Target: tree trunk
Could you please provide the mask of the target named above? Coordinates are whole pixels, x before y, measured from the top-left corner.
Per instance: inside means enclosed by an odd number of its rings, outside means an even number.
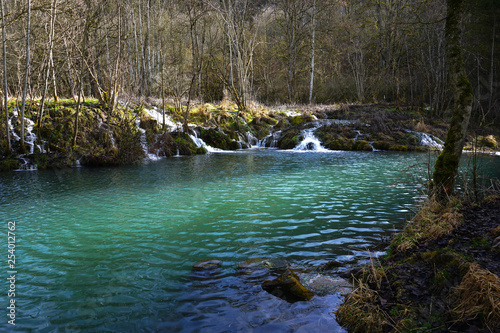
[[[27,19],[26,43],[26,62],[25,77],[22,95],[21,116],[21,149],[24,154],[26,150],[25,145],[25,113],[26,99],[28,83],[30,67],[30,36],[31,30],[30,26],[31,12],[31,0],[28,0]]]
[[[8,101],[8,95],[7,72],[7,65],[6,42],[5,24],[4,5],[4,1],[0,0],[0,6],[2,22],[2,33],[3,55],[3,69],[4,79],[3,83],[4,87],[3,88],[5,116],[7,147],[8,153],[12,152],[11,151],[10,134],[9,128]]]
[[[450,127],[448,131],[443,150],[437,159],[433,176],[432,193],[438,200],[444,200],[453,195],[454,191],[455,179],[457,175],[459,163],[461,156],[472,108],[473,97],[470,83],[467,77],[460,44],[461,34],[460,24],[465,0],[447,0],[447,14],[445,30],[445,36],[447,44],[447,55],[448,69],[451,86],[450,88],[454,96],[454,105]]]
[[[313,96],[314,71],[315,65],[315,30],[316,32],[315,26],[316,4],[316,0],[313,1],[312,18],[312,32],[311,63],[310,83],[309,92],[309,104],[312,104]]]
[[[81,74],[80,76],[80,82],[78,94],[76,111],[75,114],[75,120],[73,137],[72,146],[76,147],[77,142],[77,138],[79,126],[79,116],[81,105],[81,97],[83,93],[83,84],[82,86],[83,78]]]
[[[52,61],[53,57],[52,55],[53,51],[54,37],[55,20],[56,8],[57,0],[52,0],[51,10],[50,27],[48,51],[49,56],[47,62],[47,68],[44,81],[44,88],[40,103],[39,116],[37,130],[38,137],[39,136],[41,128],[43,124],[43,112],[45,100],[48,90],[49,78]]]

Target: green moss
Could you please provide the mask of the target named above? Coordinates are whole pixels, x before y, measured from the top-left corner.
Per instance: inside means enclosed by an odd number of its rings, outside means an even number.
[[[0,164],[0,171],[5,171],[3,172],[14,170],[19,168],[20,164],[18,160],[16,159],[4,159]]]
[[[389,150],[396,151],[408,151],[409,149],[408,145],[391,145],[389,148]]]
[[[355,140],[352,148],[353,150],[364,151],[371,151],[373,150],[368,141],[362,140]]]
[[[484,147],[494,149],[498,149],[499,147],[497,142],[494,136],[492,135],[488,135],[490,136],[482,137],[478,137],[477,141],[477,145],[480,147]]]
[[[308,115],[297,115],[299,116],[294,116],[290,118],[289,119],[290,124],[293,126],[297,126],[307,122],[309,122],[313,120],[312,116]]]
[[[384,141],[376,141],[373,143],[373,147],[376,149],[381,150],[389,150],[390,146],[390,144],[388,142]]]
[[[479,238],[474,238],[471,243],[471,246],[469,246],[473,249],[489,249],[491,246],[492,245],[490,241],[486,238],[482,237],[477,237]]]

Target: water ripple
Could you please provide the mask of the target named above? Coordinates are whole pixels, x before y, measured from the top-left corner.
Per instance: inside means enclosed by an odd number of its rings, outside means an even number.
[[[284,153],[279,151],[252,151],[161,160],[155,163],[120,168],[76,169],[6,174],[0,174],[0,220],[16,220],[17,248],[21,277],[16,299],[22,312],[21,331],[147,332],[290,331],[341,331],[331,313],[340,300],[338,296],[315,297],[311,302],[287,303],[263,291],[258,282],[261,277],[246,279],[236,274],[238,263],[250,258],[274,256],[286,258],[295,265],[316,266],[333,259],[343,262],[370,258],[365,248],[377,242],[381,236],[401,227],[414,205],[423,199],[422,188],[401,171],[423,157],[415,154],[337,152],[333,154]],[[223,261],[220,271],[211,277],[192,275],[191,266],[198,260],[217,258]],[[0,331],[6,331],[6,323],[0,323]]]

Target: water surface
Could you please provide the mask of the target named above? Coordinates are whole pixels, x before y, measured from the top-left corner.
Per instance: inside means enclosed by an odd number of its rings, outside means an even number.
[[[8,221],[16,221],[17,310],[16,331],[35,332],[75,331],[92,332],[232,332],[245,331],[264,332],[319,331],[342,332],[332,313],[341,300],[338,295],[315,297],[312,301],[290,304],[267,293],[253,279],[237,274],[237,264],[249,258],[264,257],[282,257],[295,266],[313,267],[334,259],[347,263],[367,257],[366,247],[377,243],[382,236],[400,228],[415,206],[423,197],[427,154],[364,152],[301,153],[270,150],[252,150],[239,152],[166,159],[152,163],[116,168],[78,168],[59,170],[0,174],[0,218],[6,236]],[[197,261],[211,258],[222,259],[223,268],[215,276],[201,277],[191,274],[191,267]],[[0,331],[10,330],[5,317],[0,323]],[[497,159],[487,159],[486,164],[499,164]],[[6,307],[7,297],[3,292],[1,300]]]

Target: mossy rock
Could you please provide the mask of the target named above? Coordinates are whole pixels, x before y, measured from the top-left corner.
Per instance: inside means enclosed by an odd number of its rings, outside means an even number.
[[[289,118],[289,121],[292,126],[297,126],[310,122],[314,121],[314,119],[311,115],[307,114],[304,114],[295,116]]]
[[[494,149],[498,149],[499,148],[498,143],[494,136],[492,135],[488,135],[490,136],[483,137],[479,137],[477,140],[477,145],[480,147],[482,147]]]
[[[353,150],[364,151],[371,151],[373,150],[369,142],[364,140],[355,140],[353,146]]]
[[[147,131],[150,131],[154,133],[158,133],[158,125],[156,120],[154,119],[149,118],[141,117],[140,125],[139,126]]]
[[[177,154],[177,144],[173,137],[168,133],[164,133],[159,135],[154,136],[152,141],[148,148],[152,151],[159,156],[164,157],[162,156],[168,157],[173,156]]]
[[[273,295],[280,298],[285,300],[291,303],[299,301],[308,301],[314,297],[314,294],[308,289],[301,284],[300,279],[292,270],[287,270],[277,278],[272,280],[267,280],[262,283],[262,288]]]
[[[408,145],[391,145],[389,148],[389,150],[394,151],[408,151],[409,149]]]
[[[187,138],[182,135],[177,135],[174,140],[176,144],[176,152],[178,151],[179,155],[184,155],[188,156],[191,155],[196,154],[196,149],[197,149],[195,145],[191,140]]]
[[[239,143],[229,137],[226,133],[219,131],[213,128],[207,129],[201,128],[200,133],[200,137],[207,145],[224,150],[235,150],[240,148]]]
[[[300,130],[294,128],[284,132],[280,137],[277,144],[280,149],[291,149],[295,148],[302,139],[302,135],[300,135]]]
[[[324,144],[328,149],[333,150],[341,150],[348,151],[353,150],[354,145],[355,141],[351,139],[343,138],[338,138]]]
[[[6,172],[9,171],[18,169],[20,167],[20,163],[19,160],[15,159],[4,159],[0,164],[0,171]]]
[[[85,166],[91,167],[112,166],[120,165],[118,155],[116,152],[105,151],[102,149],[97,149],[92,152],[85,155],[81,159],[81,164]]]
[[[390,146],[390,144],[388,142],[384,141],[376,141],[372,144],[375,149],[380,150],[389,150]]]

